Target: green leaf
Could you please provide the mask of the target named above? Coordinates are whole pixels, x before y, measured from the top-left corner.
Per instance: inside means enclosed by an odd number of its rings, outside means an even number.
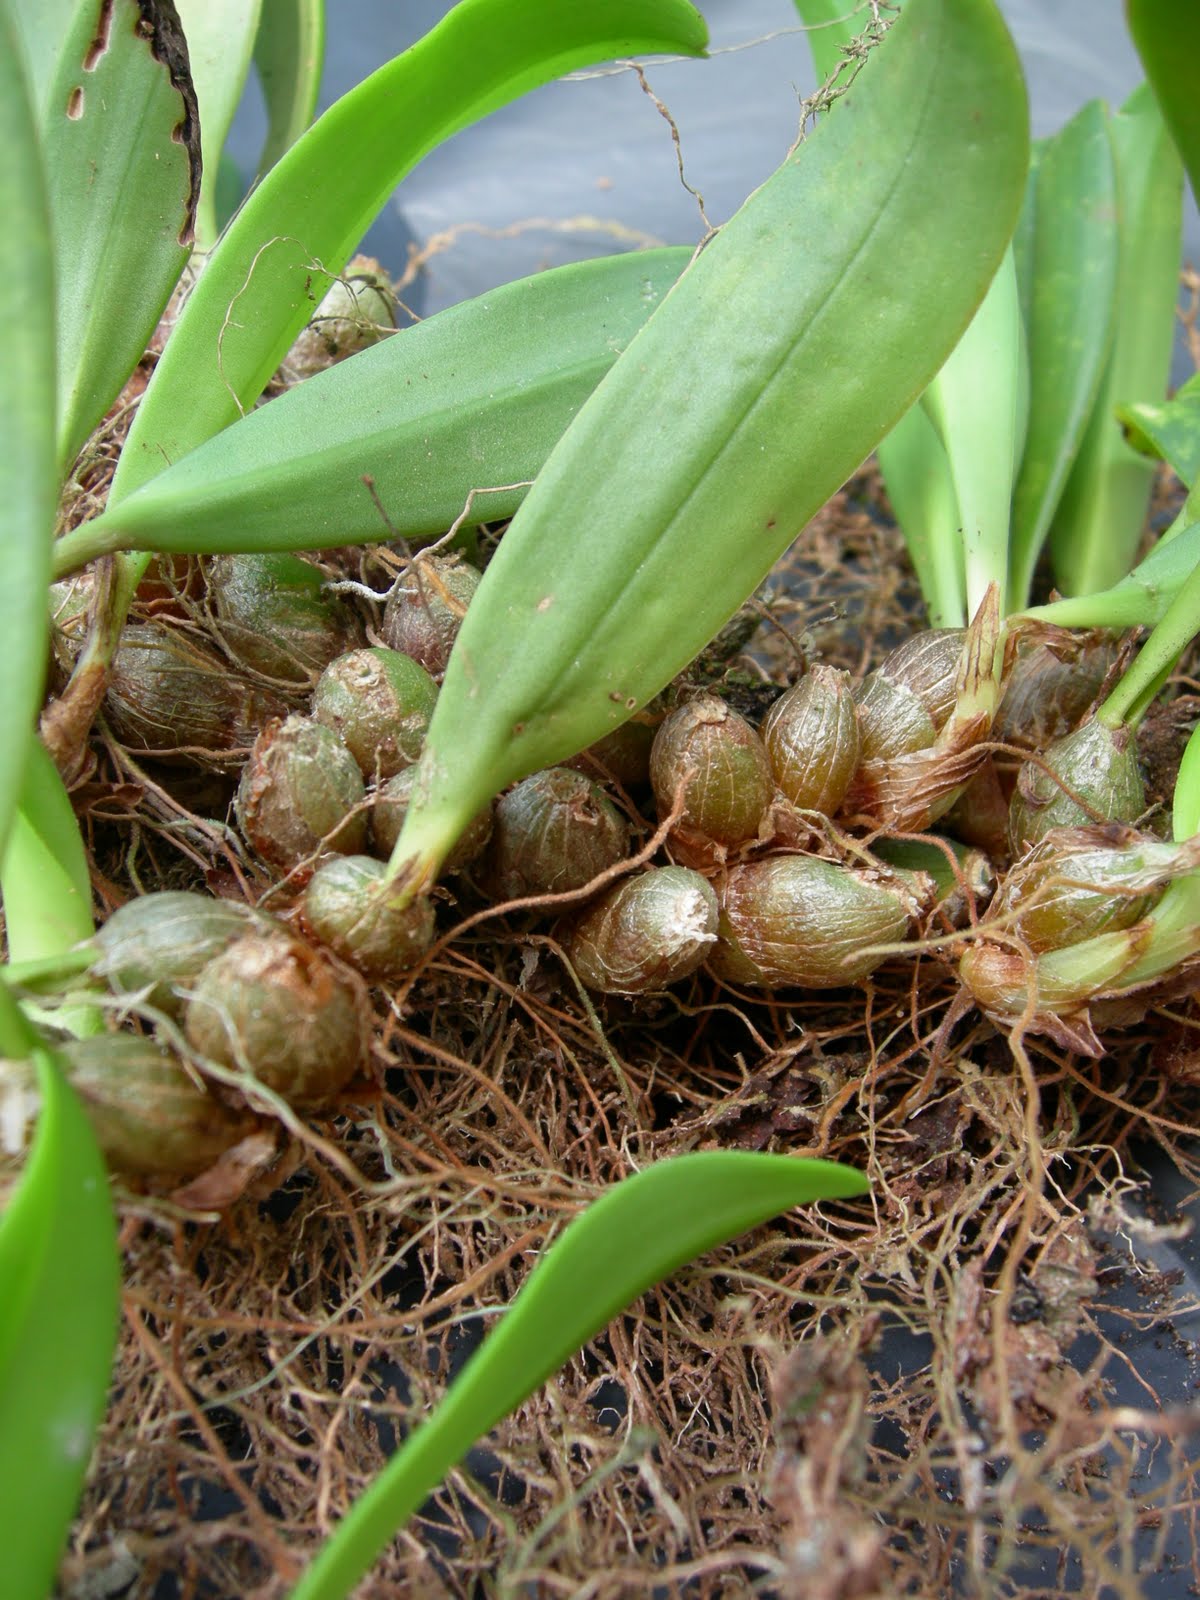
[[[913,403],[958,341],[998,267],[1020,206],[1028,154],[1027,110],[1019,62],[992,0],[911,0],[836,108],[705,248],[611,370],[554,451],[506,534],[463,623],[429,731],[421,780],[392,863],[416,884],[433,874],[462,827],[489,796],[525,773],[561,760],[610,731],[681,671],[760,580],[799,530]]]
[[[8,10],[0,6],[0,193],[5,199],[0,238],[0,276],[11,312],[0,367],[0,410],[6,431],[0,451],[0,636],[4,641],[4,692],[0,696],[0,856],[4,849],[17,807],[25,746],[41,705],[49,625],[45,598],[58,487],[55,448],[54,280],[45,185],[29,89],[22,70],[24,58]]]
[[[1179,766],[1173,798],[1172,813],[1173,838],[1178,842],[1183,842],[1200,832],[1200,723],[1190,736]]]
[[[944,448],[958,508],[966,587],[966,614],[973,617],[991,584],[999,585],[1000,614],[1005,615],[1012,488],[1024,441],[1028,394],[1028,376],[1013,254],[1009,248],[969,328],[922,397],[921,404],[934,424]]]
[[[95,10],[94,0],[7,0],[19,42],[24,46],[30,98],[39,124],[55,76],[63,44],[77,32],[88,26],[94,30]]]
[[[189,254],[200,169],[196,110],[181,36],[166,10],[151,13],[136,0],[115,0],[61,58],[48,103],[43,133],[57,276],[57,347],[59,355],[59,460],[64,472],[137,363]]]
[[[258,169],[260,177],[274,166],[311,123],[316,107],[324,54],[325,26],[324,0],[263,0],[253,58],[267,107],[268,129]]]
[[[260,0],[174,0],[187,42],[188,61],[199,110],[201,153],[201,183],[195,223],[195,240],[200,249],[210,249],[217,235],[216,185],[221,153],[243,91],[259,25]]]
[[[1200,60],[1200,10],[1193,0],[1126,0],[1126,14],[1129,30],[1168,127],[1188,172],[1193,195],[1200,205],[1200,95],[1197,91],[1197,64]]]
[[[945,448],[923,405],[914,405],[878,445],[877,458],[892,509],[901,530],[924,597],[931,627],[964,627],[967,620],[963,553],[958,503]]]
[[[1031,181],[1030,226],[1023,274],[1030,375],[1030,410],[1025,448],[1013,497],[1010,561],[1010,597],[1013,606],[1025,604],[1040,552],[1093,408],[1111,348],[1116,299],[1118,248],[1116,173],[1105,108],[1094,100],[1042,146]]]
[[[617,1184],[578,1216],[546,1253],[511,1306],[452,1385],[431,1417],[415,1432],[349,1512],[292,1592],[292,1600],[342,1600],[421,1501],[479,1438],[520,1403],[637,1296],[698,1255],[793,1206],[865,1193],[867,1182],[859,1173],[833,1163],[740,1152],[703,1152],[660,1162]]]
[[[1165,460],[1188,488],[1195,486],[1200,471],[1200,374],[1196,374],[1181,387],[1173,399],[1160,405],[1146,403],[1118,406],[1117,416],[1125,431],[1128,443],[1140,453]]]
[[[475,521],[510,516],[572,417],[681,272],[693,252],[682,247],[585,262],[542,273],[448,309],[305,381],[202,446],[105,514],[58,541],[59,571],[121,548],[208,552],[311,548],[401,536],[415,540],[444,532],[462,512],[473,489],[503,484],[504,490],[477,496]]]
[[[93,933],[90,875],[84,848],[69,797],[51,759],[35,734],[28,737],[18,818],[0,862],[0,884],[2,888],[9,959],[16,961],[36,960],[61,953]]]
[[[229,424],[255,401],[287,350],[398,181],[431,149],[463,127],[565,71],[602,59],[665,50],[701,54],[707,37],[703,21],[686,0],[595,0],[589,5],[562,5],[559,0],[462,0],[426,37],[345,96],[296,142],[253,192],[222,238],[184,310],[142,403],[127,442],[111,495],[117,500]]]
[[[1114,412],[1119,404],[1161,401],[1165,395],[1171,355],[1180,253],[1182,175],[1179,161],[1148,86],[1142,85],[1110,121],[1119,202],[1119,238],[1114,342],[1093,409],[1051,527],[1050,540],[1057,587],[1068,596],[1109,588],[1130,570],[1148,507],[1154,467],[1128,446]]]
[[[0,1219],[0,1530],[5,1594],[15,1600],[43,1600],[49,1593],[81,1491],[95,1429],[103,1413],[116,1336],[119,1300],[119,1272],[115,1227],[105,1170],[86,1118],[65,1083],[52,1052],[31,1042],[7,990],[0,984],[0,1053],[19,1058],[32,1052],[42,1104],[33,1143],[19,1186]]]
[[[90,873],[74,810],[56,768],[37,736],[30,732],[19,806],[5,849],[0,852],[0,897],[3,903],[9,962],[39,963],[62,954],[93,934]],[[58,1023],[79,1035],[97,1031],[102,1024],[101,1014],[91,1007],[72,1007],[58,1013]]]
[[[1111,728],[1126,725],[1136,726],[1175,668],[1183,652],[1200,631],[1200,566],[1198,562],[1174,594],[1137,655],[1116,686],[1097,711],[1097,717]],[[1174,551],[1184,542],[1182,535],[1170,542],[1168,549]]]
[[[1162,538],[1138,566],[1107,590],[1088,593],[1030,608],[1024,614],[1062,627],[1124,629],[1155,626],[1200,560],[1200,506],[1184,509],[1188,519]]]

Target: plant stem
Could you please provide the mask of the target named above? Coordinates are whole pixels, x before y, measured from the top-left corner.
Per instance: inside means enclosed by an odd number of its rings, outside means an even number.
[[[1192,639],[1200,629],[1200,565],[1196,565],[1116,688],[1097,712],[1098,719],[1110,728],[1137,725]]]

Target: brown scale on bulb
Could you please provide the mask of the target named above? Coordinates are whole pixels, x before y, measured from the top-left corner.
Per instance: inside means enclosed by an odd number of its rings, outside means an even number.
[[[564,937],[564,947],[578,978],[593,991],[621,995],[647,994],[663,989],[696,971],[716,942],[719,915],[717,895],[702,875],[685,867],[669,866],[650,869],[609,888],[570,924]]]
[[[243,835],[268,863],[289,872],[310,870],[322,849],[361,854],[366,842],[365,786],[357,763],[331,730],[310,719],[294,715],[269,724],[257,740],[241,776],[234,809]]]
[[[762,736],[775,782],[786,800],[799,811],[812,811],[832,818],[840,808],[859,763],[862,745],[858,710],[848,673],[818,663],[773,703],[763,723]]]
[[[721,911],[717,943],[706,965],[715,976],[738,985],[760,988],[835,988],[860,983],[887,958],[883,947],[904,941],[915,919],[933,904],[937,894],[933,880],[921,873],[901,875],[883,868],[865,870],[794,852],[736,866],[724,876],[719,893]]]
[[[469,604],[483,577],[477,568],[457,558],[422,554],[418,555],[389,592],[380,629],[386,646],[415,659],[439,682],[445,671],[454,642]]]
[[[492,836],[486,859],[486,875],[494,897],[502,901],[546,896],[578,890],[630,854],[630,828],[599,786],[577,771],[558,766],[533,774],[502,796],[495,806]]]
[[[683,864],[709,871],[770,838],[775,783],[764,742],[746,720],[716,696],[701,695],[673,711],[660,726],[651,749],[650,776],[659,816],[665,818],[678,803],[683,808],[671,834],[671,851]]]
[[[294,934],[282,931],[245,935],[207,965],[199,977],[184,1010],[184,1029],[190,1045],[207,1061],[258,1081],[298,1108],[318,1109],[333,1103],[366,1059],[366,994],[361,979]]]
[[[104,711],[116,735],[131,749],[153,755],[158,760],[210,768],[226,768],[239,762],[264,725],[288,710],[278,695],[232,671],[228,662],[180,628],[157,622],[128,625],[123,631],[112,665]]]
[[[1099,630],[1083,633],[1042,624],[1017,624],[1009,638],[1003,692],[994,722],[993,737],[997,742],[1039,751],[1076,728],[1095,703],[1119,655],[1119,643],[1111,633]]]

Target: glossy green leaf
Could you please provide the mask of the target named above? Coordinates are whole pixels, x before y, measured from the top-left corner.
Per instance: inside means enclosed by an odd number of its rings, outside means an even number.
[[[636,1297],[700,1254],[793,1206],[864,1193],[868,1183],[859,1173],[834,1163],[740,1152],[702,1152],[660,1162],[615,1185],[577,1217],[545,1254],[512,1304],[438,1405],[353,1507],[292,1592],[292,1600],[343,1600],[402,1524],[473,1443],[519,1404]]]
[[[1144,84],[1110,122],[1120,211],[1116,307],[1113,346],[1079,450],[1051,526],[1050,541],[1057,587],[1070,596],[1111,587],[1130,569],[1140,537],[1150,495],[1154,467],[1127,445],[1115,414],[1117,405],[1133,402],[1159,403],[1165,396],[1171,355],[1180,253],[1182,174],[1180,163],[1149,88]]]
[[[837,107],[704,249],[612,369],[554,451],[511,525],[472,603],[451,660],[428,736],[422,775],[391,865],[416,884],[432,876],[462,827],[488,797],[523,774],[561,760],[608,732],[680,672],[759,582],[794,536],[916,399],[960,337],[999,265],[1021,202],[1028,151],[1025,89],[1013,45],[991,0],[911,0]]]
[[[17,820],[0,863],[0,887],[3,897],[9,958],[16,961],[36,960],[60,953],[93,933],[89,867],[70,800],[50,756],[35,735],[30,734]]]
[[[37,963],[59,956],[92,933],[90,872],[72,804],[50,757],[35,734],[29,734],[19,805],[6,847],[0,854],[0,898],[3,904],[9,962]],[[103,1020],[94,1008],[78,1007],[59,1013],[58,1022],[77,1034],[97,1031]]]
[[[4,215],[0,233],[0,281],[4,284],[10,316],[0,367],[0,408],[5,430],[0,446],[0,636],[4,641],[4,692],[0,696],[0,855],[4,848],[17,807],[26,743],[41,705],[47,647],[48,620],[45,599],[57,494],[55,434],[54,281],[47,203],[31,98],[23,70],[24,57],[7,10],[0,5],[0,192],[4,197]]]
[[[1017,277],[1019,307],[1023,325],[1028,332],[1032,322],[1032,290],[1034,233],[1036,214],[1035,204],[1038,170],[1047,139],[1032,142],[1023,204],[1013,234],[1012,245]]]
[[[973,617],[991,584],[999,585],[1001,615],[1005,614],[1012,489],[1024,441],[1028,396],[1028,374],[1014,260],[1009,248],[969,328],[922,397],[921,404],[933,422],[944,448],[958,508],[966,589],[966,614]]]
[[[1182,842],[1200,833],[1200,723],[1190,736],[1180,763],[1173,797],[1172,814],[1173,839]]]
[[[978,605],[990,581],[1005,591],[1011,491],[1024,434],[1027,388],[1014,266],[1006,259],[965,335],[921,400],[924,418],[906,417],[879,446],[879,464],[935,626],[961,626]],[[870,21],[868,11],[852,12],[831,0],[794,0],[811,31],[809,38],[819,76],[828,77],[846,44]]]
[[[258,30],[261,0],[174,0],[187,42],[189,67],[199,109],[201,149],[201,182],[195,222],[196,243],[200,249],[210,249],[217,235],[216,185],[221,153],[243,91]]]
[[[254,48],[254,61],[265,101],[268,123],[267,133],[259,163],[259,177],[275,165],[310,124],[315,113],[324,56],[325,20],[324,0],[261,0],[260,22]]]
[[[602,59],[655,51],[702,53],[707,37],[702,19],[686,0],[594,0],[594,4],[563,6],[559,0],[462,0],[427,36],[332,106],[288,151],[248,198],[211,257],[156,370],[125,447],[112,493],[117,500],[226,426],[256,400],[287,349],[397,183],[425,154],[454,132],[565,71]]]
[[[1126,0],[1126,15],[1130,33],[1174,141],[1186,167],[1194,197],[1200,205],[1200,96],[1197,75],[1200,58],[1200,9],[1193,0]]]
[[[967,620],[963,551],[958,503],[944,446],[923,405],[914,405],[878,446],[877,457],[889,499],[919,581],[932,627],[964,627]]]
[[[504,489],[476,497],[475,521],[510,516],[576,411],[677,278],[693,252],[679,247],[574,264],[535,275],[449,309],[304,382],[202,446],[105,514],[60,540],[55,551],[60,571],[120,548],[207,552],[313,548],[399,536],[415,539],[443,533],[462,512],[472,490],[500,484]]]
[[[171,13],[156,10],[157,24],[144,23],[139,0],[114,0],[60,61],[45,116],[44,139],[57,277],[57,346],[59,358],[59,457],[64,472],[137,363],[190,251],[199,170],[195,108],[182,42]]]
[[[1200,476],[1200,373],[1187,381],[1172,399],[1159,405],[1145,403],[1118,406],[1117,416],[1126,433],[1127,442],[1139,452],[1166,461],[1186,486],[1193,487]]]
[[[1128,629],[1136,627],[1151,627],[1158,623],[1200,559],[1200,507],[1192,507],[1187,519],[1169,540],[1165,535],[1140,564],[1111,588],[1064,599],[1030,608],[1025,614],[1062,627]]]
[[[1097,712],[1098,718],[1113,727],[1125,724],[1136,725],[1175,669],[1184,651],[1200,631],[1200,563],[1197,563],[1174,594],[1132,663]],[[1176,538],[1168,548],[1176,549],[1183,540]]]
[[[39,123],[54,78],[63,42],[73,33],[77,24],[89,14],[94,21],[95,11],[94,0],[7,0],[19,43],[24,47],[30,99]]]
[[[1030,224],[1022,269],[1030,377],[1030,406],[1026,441],[1013,496],[1010,559],[1011,604],[1024,605],[1040,552],[1092,411],[1111,349],[1116,299],[1118,248],[1116,176],[1106,110],[1099,102],[1091,102],[1042,146],[1030,186]]]
[[[116,1336],[119,1300],[119,1270],[114,1220],[105,1170],[86,1118],[64,1080],[51,1051],[32,1043],[7,990],[0,984],[0,1052],[17,1058],[33,1053],[41,1102],[33,1145],[19,1183],[0,1220],[0,1548],[3,1552],[3,1593],[12,1600],[43,1600],[49,1593],[81,1491],[95,1430],[103,1413]]]

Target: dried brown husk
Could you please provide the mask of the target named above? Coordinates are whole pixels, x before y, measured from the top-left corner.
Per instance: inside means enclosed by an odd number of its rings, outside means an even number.
[[[361,630],[355,616],[342,602],[326,591],[324,573],[310,562],[286,551],[213,557],[206,565],[208,607],[222,647],[238,665],[294,690],[309,689],[330,661],[360,642]]]
[[[701,874],[680,866],[653,868],[612,887],[586,909],[565,935],[564,945],[576,973],[586,986],[598,992],[633,995],[660,990],[698,970],[715,941],[719,915],[718,900],[712,887]]]
[[[354,855],[334,858],[320,866],[306,888],[301,904],[301,917],[307,932],[370,980],[379,981],[400,977],[415,968],[432,943],[436,926],[432,901],[426,896],[411,897],[387,882],[385,864],[371,857]]]
[[[324,669],[313,692],[312,715],[316,721],[331,729],[353,756],[365,778],[381,782],[419,759],[437,696],[437,686],[425,668],[411,658],[386,647],[365,647],[340,655]]]
[[[414,764],[403,769],[380,786],[374,794],[371,812],[371,835],[375,849],[385,859],[389,858],[396,845],[408,809],[419,768]],[[493,832],[493,811],[490,802],[468,824],[444,862],[442,871],[447,874],[461,871],[478,860],[486,849]]]
[[[366,1056],[366,998],[362,980],[303,940],[287,932],[245,935],[205,967],[184,1012],[186,1038],[202,1057],[229,1070],[247,1073],[298,1108],[317,1109],[334,1101],[360,1068]]]
[[[389,592],[380,629],[385,645],[416,660],[440,682],[468,605],[483,577],[479,570],[456,556],[418,555]]]
[[[838,811],[859,763],[861,747],[857,710],[849,673],[817,663],[773,704],[763,724],[762,734],[775,782],[791,804],[802,810],[814,810],[831,817]]]
[[[116,909],[94,936],[93,943],[99,953],[91,971],[105,980],[116,994],[137,994],[146,1005],[172,1018],[180,1016],[187,992],[205,965],[237,938],[254,929],[265,931],[276,925],[269,915],[246,904],[188,891],[161,891],[138,896]]]
[[[227,768],[239,764],[261,730],[271,719],[286,714],[287,707],[276,693],[241,676],[213,650],[197,641],[184,628],[154,621],[125,626],[114,660],[103,709],[116,736],[131,749],[153,755],[156,759],[208,768]]]
[[[1010,796],[1000,772],[995,754],[989,753],[962,792],[939,820],[939,826],[962,842],[983,850],[998,863],[1006,861],[1010,854],[1008,834]]]
[[[1094,715],[1071,733],[1051,743],[1040,758],[1030,760],[1021,766],[1009,808],[1009,839],[1014,856],[1046,836],[1053,829],[1109,822],[1134,823],[1145,812],[1145,790],[1139,767],[1135,731],[1125,726],[1111,728]]]
[[[268,725],[257,739],[243,772],[235,800],[235,813],[244,836],[266,861],[289,872],[315,860],[322,850],[360,854],[366,840],[365,787],[357,763],[331,730],[308,718],[293,715]]]
[[[864,754],[845,797],[842,813],[897,832],[922,831],[948,811],[985,762],[993,715],[999,692],[996,669],[999,628],[998,593],[992,585],[965,635],[956,630],[931,631],[926,650],[913,648],[900,664],[908,670],[904,680],[891,668],[885,682],[858,700]],[[906,726],[900,689],[914,697],[919,689],[921,707],[938,731],[928,744],[885,753],[886,704],[893,702],[897,727]],[[960,650],[949,678],[944,673],[956,643]]]
[[[682,814],[672,833],[672,851],[687,864],[701,867],[718,864],[741,847],[759,842],[767,825],[775,784],[764,743],[746,719],[715,695],[701,695],[677,708],[660,725],[651,750],[650,777],[660,817],[666,817],[677,804],[682,803]]]
[[[497,899],[506,900],[562,893],[578,889],[629,855],[630,827],[599,786],[577,771],[559,767],[536,772],[502,796],[496,804],[493,835],[488,854],[488,880]]]
[[[706,965],[715,975],[738,984],[767,988],[835,988],[862,981],[887,957],[876,947],[903,942],[919,912],[936,897],[935,886],[920,874],[901,876],[881,867],[877,872],[856,869],[812,855],[785,854],[733,867],[719,887],[721,911],[718,942]]]
[[[1094,705],[1102,687],[1119,654],[1119,643],[1111,633],[1101,630],[1083,632],[1041,624],[1017,623],[1009,641],[1011,660],[1007,668],[1002,696],[994,721],[993,736],[1000,743],[1022,745],[1038,751],[1075,728]]]

